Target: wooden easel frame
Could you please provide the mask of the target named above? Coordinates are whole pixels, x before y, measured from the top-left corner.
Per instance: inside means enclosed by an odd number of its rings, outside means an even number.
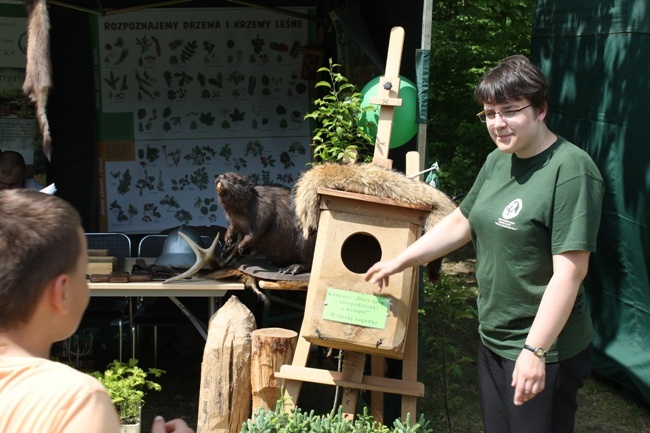
[[[359,390],[371,391],[371,414],[378,422],[384,422],[383,393],[398,394],[402,396],[401,417],[405,421],[407,414],[416,417],[417,397],[424,397],[424,385],[417,381],[418,337],[418,297],[419,277],[417,268],[413,268],[411,277],[413,296],[410,306],[404,351],[402,361],[402,379],[384,378],[385,357],[374,354],[370,355],[370,375],[364,375],[364,361],[367,354],[345,351],[342,372],[306,367],[311,343],[303,337],[309,329],[303,320],[292,364],[282,366],[276,377],[285,380],[285,410],[290,411],[297,403],[303,382],[340,386],[345,390],[342,404],[344,416],[350,420],[355,414]],[[400,27],[396,27],[391,30],[385,75],[381,78],[377,97],[370,98],[371,103],[380,105],[380,111],[373,163],[389,168],[393,167],[392,162],[388,157],[389,145],[395,107],[402,106],[402,101],[399,97],[400,78],[399,73],[405,31]],[[419,171],[419,157],[416,152],[410,152],[407,156],[407,173]],[[308,297],[306,308],[311,308]],[[307,310],[304,317],[310,317]]]
[[[413,280],[414,300],[411,305],[404,352],[402,360],[402,379],[383,378],[385,358],[381,356],[371,355],[370,375],[363,375],[364,364],[357,361],[361,355],[364,359],[366,355],[353,352],[346,352],[352,359],[347,367],[344,361],[343,371],[339,372],[322,369],[306,367],[311,343],[303,338],[305,323],[301,329],[292,364],[282,366],[279,372],[275,373],[276,378],[285,380],[285,410],[290,411],[297,403],[303,382],[343,387],[345,393],[342,404],[344,416],[349,420],[355,416],[359,390],[371,391],[371,414],[378,422],[384,422],[383,393],[398,394],[402,396],[401,413],[402,421],[410,413],[412,417],[416,417],[417,397],[424,397],[424,384],[417,382],[418,334],[417,269],[413,269]]]
[[[404,29],[401,27],[393,27],[391,31],[388,50],[385,74],[380,80],[379,84],[378,95],[369,99],[370,103],[380,105],[380,110],[373,159],[373,163],[384,166],[388,168],[392,168],[392,160],[388,159],[390,139],[394,114],[394,109],[402,105],[402,100],[399,96],[400,82],[400,67],[404,41]]]

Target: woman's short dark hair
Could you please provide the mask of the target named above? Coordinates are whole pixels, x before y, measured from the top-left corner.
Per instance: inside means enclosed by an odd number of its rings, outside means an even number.
[[[3,256],[0,262],[0,303],[2,310],[0,317],[0,329],[12,329],[30,320],[47,284],[56,276],[74,271],[82,252],[81,221],[78,212],[66,201],[58,197],[27,189],[0,190],[0,250]]]
[[[480,104],[488,104],[495,105],[524,99],[528,99],[535,108],[543,108],[548,106],[550,99],[547,80],[541,71],[529,59],[522,55],[513,55],[505,59],[498,65],[486,72],[475,90],[475,97]]]

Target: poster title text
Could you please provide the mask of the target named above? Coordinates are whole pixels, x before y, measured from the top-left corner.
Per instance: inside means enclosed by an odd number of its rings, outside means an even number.
[[[280,28],[302,28],[305,22],[300,19],[288,19],[284,20],[243,20],[221,21],[217,20],[207,21],[148,21],[126,22],[104,22],[104,31],[121,31],[128,30],[132,31],[153,30],[197,30],[222,29],[257,29]]]

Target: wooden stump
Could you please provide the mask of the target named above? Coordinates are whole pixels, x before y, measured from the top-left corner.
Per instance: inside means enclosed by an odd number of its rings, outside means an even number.
[[[233,295],[210,319],[207,338],[202,363],[199,402],[199,411],[197,419],[197,433],[239,433],[242,425],[251,415],[251,381],[250,377],[251,335],[256,328],[254,315]]]
[[[260,407],[274,411],[277,401],[281,396],[281,381],[275,379],[275,372],[279,370],[282,365],[291,363],[294,354],[297,341],[297,332],[281,328],[263,328],[252,332],[251,373],[252,405],[253,413]]]

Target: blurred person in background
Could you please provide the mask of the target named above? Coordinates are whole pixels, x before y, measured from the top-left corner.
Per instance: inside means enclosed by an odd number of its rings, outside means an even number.
[[[22,188],[37,190],[41,190],[44,186],[40,184],[31,178],[26,178],[26,164],[22,155],[18,152],[10,150],[0,152],[0,190]]]

